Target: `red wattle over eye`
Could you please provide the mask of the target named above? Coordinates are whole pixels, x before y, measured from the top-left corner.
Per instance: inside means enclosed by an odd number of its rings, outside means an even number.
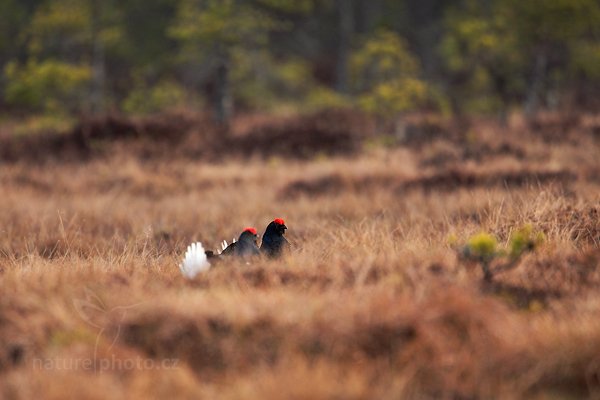
[[[255,228],[251,227],[248,227],[244,229],[244,232],[248,232],[254,234],[252,235],[257,235],[257,232]]]
[[[283,219],[279,218],[278,218],[274,220],[275,223],[281,225],[285,225],[285,223]]]

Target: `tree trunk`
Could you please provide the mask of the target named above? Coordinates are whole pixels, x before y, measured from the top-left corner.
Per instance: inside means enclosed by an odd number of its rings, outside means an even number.
[[[92,114],[98,114],[105,111],[104,93],[106,76],[105,65],[105,56],[104,45],[101,38],[102,16],[102,0],[90,0],[91,10],[92,57],[92,78],[90,98],[90,110]]]
[[[404,2],[406,5],[406,15],[405,20],[398,19],[394,26],[397,30],[409,30],[407,34],[409,41],[414,41],[416,54],[420,58],[423,76],[426,80],[435,80],[441,69],[439,51],[438,46],[443,34],[443,12],[440,4],[445,3],[438,0],[409,0]]]
[[[351,46],[352,37],[354,30],[354,18],[353,1],[349,0],[337,0],[336,5],[339,21],[339,36],[337,57],[336,64],[336,90],[341,93],[348,93],[348,81],[349,79],[348,68]]]
[[[368,33],[374,31],[377,27],[381,20],[383,11],[382,10],[382,0],[361,0],[358,4],[357,12],[355,20],[356,25],[355,28],[355,32],[362,34]]]
[[[510,105],[510,94],[508,86],[508,78],[502,68],[497,68],[497,64],[492,63],[485,66],[491,79],[495,94],[499,99],[501,103],[500,109],[498,111],[498,118],[499,122],[502,127],[507,127],[508,123],[508,113]]]
[[[232,101],[230,92],[229,69],[229,58],[226,56],[222,56],[217,67],[215,84],[214,105],[215,117],[218,123],[222,125],[228,125],[230,119],[232,114]]]
[[[538,51],[536,54],[533,74],[529,88],[525,105],[525,114],[528,120],[534,117],[539,107],[539,101],[546,77],[547,59],[545,51]]]

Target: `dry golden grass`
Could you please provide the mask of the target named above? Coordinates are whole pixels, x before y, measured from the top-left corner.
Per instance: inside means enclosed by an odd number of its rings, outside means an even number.
[[[296,161],[279,158],[210,164],[178,160],[143,161],[122,155],[79,164],[34,166],[24,162],[0,167],[0,399],[50,398],[292,398],[296,399],[445,398],[568,398],[600,396],[600,242],[599,142],[588,136],[551,145],[536,137],[505,132],[499,144],[497,132],[482,126],[467,153],[462,143],[440,140],[414,148],[370,146],[360,156]],[[249,224],[262,230],[273,217],[285,217],[294,250],[280,261],[256,260],[250,265],[228,261],[192,281],[183,280],[177,266],[188,243],[198,240],[214,248]],[[492,283],[483,283],[481,270],[461,262],[446,241],[450,233],[464,239],[484,229],[506,243],[512,231],[527,223],[547,234],[543,247],[523,258],[517,268],[497,275]]]

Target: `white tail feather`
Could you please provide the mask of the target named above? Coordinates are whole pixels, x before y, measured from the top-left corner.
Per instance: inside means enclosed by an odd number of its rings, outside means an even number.
[[[191,244],[187,249],[183,261],[180,265],[180,269],[182,273],[185,277],[189,279],[193,279],[198,273],[206,271],[210,268],[210,264],[207,259],[204,248],[200,242],[196,242]]]

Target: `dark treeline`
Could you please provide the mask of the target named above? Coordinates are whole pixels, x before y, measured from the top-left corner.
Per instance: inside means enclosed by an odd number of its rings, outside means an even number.
[[[76,115],[118,111],[135,114],[156,112],[172,107],[211,108],[219,120],[226,121],[235,110],[309,109],[330,106],[352,105],[387,117],[415,109],[470,114],[504,115],[514,108],[532,114],[541,109],[597,109],[600,90],[600,2],[596,0],[111,0],[0,0],[0,104],[5,113],[29,114]]]

